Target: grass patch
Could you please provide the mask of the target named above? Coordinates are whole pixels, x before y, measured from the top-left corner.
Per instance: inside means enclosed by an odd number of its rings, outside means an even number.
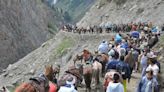
[[[65,54],[66,54],[68,48],[72,47],[74,43],[73,41],[74,40],[69,37],[65,37],[58,46],[55,50],[54,54],[55,52],[55,57],[59,57]]]
[[[51,34],[55,34],[57,32],[57,28],[55,24],[51,23],[48,23],[47,28],[48,26],[48,30]]]

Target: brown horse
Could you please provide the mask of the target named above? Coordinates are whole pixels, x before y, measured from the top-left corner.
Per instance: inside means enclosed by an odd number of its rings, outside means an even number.
[[[93,81],[92,82],[94,83],[94,87],[96,87],[97,88],[100,83],[100,79],[102,67],[101,63],[97,61],[99,60],[95,59],[93,60],[92,69],[93,73],[92,74],[92,79]]]
[[[77,62],[78,64],[81,63],[82,65],[83,57],[84,56],[80,55],[77,54],[73,60],[74,61],[74,65],[76,65]],[[80,61],[80,62],[79,63],[79,61]]]
[[[85,66],[84,64],[83,73],[84,79],[86,86],[86,92],[88,91],[91,92],[91,88],[92,76],[93,71],[92,70],[92,65],[90,64],[86,64]]]
[[[45,76],[51,81],[53,81],[53,77],[54,73],[52,65],[47,65],[49,66],[45,66]]]
[[[48,92],[49,90],[49,81],[46,77],[42,75],[43,76],[32,78],[30,78],[29,81],[22,84],[16,88],[15,92]]]
[[[104,54],[98,54],[96,57],[102,65],[102,71],[101,69],[102,73],[102,78],[105,74],[105,69],[106,63],[107,63],[109,59],[108,55]]]
[[[57,76],[57,73],[59,78],[60,66],[58,64],[53,70],[53,66],[52,65],[48,65],[46,66],[45,67],[45,75],[49,80],[50,81],[56,83],[57,83],[57,81],[56,74]]]

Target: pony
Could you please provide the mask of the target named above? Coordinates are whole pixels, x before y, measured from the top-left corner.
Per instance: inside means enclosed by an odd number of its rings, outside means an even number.
[[[101,74],[102,66],[98,59],[96,57],[93,61],[92,68],[93,73],[92,74],[92,80],[95,80],[91,82],[95,82],[95,85],[93,85],[97,88],[100,83],[100,78]]]
[[[124,61],[129,64],[129,65],[131,69],[131,73],[132,73],[134,65],[135,65],[134,57],[133,56],[132,51],[129,51],[127,55],[125,57]]]
[[[77,61],[80,61],[81,64],[83,60],[83,56],[82,55],[79,55],[77,54],[73,60],[74,61],[74,65],[76,65]],[[78,63],[79,63],[79,62]]]
[[[91,88],[92,76],[93,70],[92,69],[92,65],[90,64],[85,64],[83,68],[83,73],[84,79],[86,86],[86,92],[88,91],[91,92]]]
[[[45,67],[45,75],[48,79],[50,81],[50,85],[55,86],[57,89],[56,83],[57,85],[57,81],[56,74],[57,76],[57,73],[59,78],[60,66],[58,64],[53,70],[53,66],[52,65],[48,65],[46,66]]]
[[[45,66],[45,76],[51,81],[53,81],[53,77],[54,73],[52,65],[49,65]]]
[[[152,37],[151,36],[149,37],[148,44],[149,48],[152,48],[158,41],[158,36],[156,35]]]
[[[42,76],[31,78],[30,78],[28,82],[25,82],[21,84],[21,85],[16,88],[15,92],[48,92],[50,87],[49,86],[49,81],[46,77],[45,75],[40,75]]]
[[[109,59],[108,55],[104,54],[98,54],[96,57],[102,65],[102,71],[101,69],[102,74],[102,78],[105,74],[105,69],[106,63],[107,63]]]

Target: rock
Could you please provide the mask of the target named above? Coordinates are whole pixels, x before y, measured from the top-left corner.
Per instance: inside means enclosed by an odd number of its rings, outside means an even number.
[[[27,75],[34,75],[36,71],[35,69],[31,69],[31,70],[24,73],[22,74]]]
[[[13,85],[7,85],[6,87],[8,91],[6,92],[10,92],[12,89],[12,92],[15,88],[15,86]]]
[[[6,77],[8,75],[8,71],[7,71],[1,75],[4,77]]]
[[[10,83],[15,87],[18,85],[21,80],[21,78],[17,78]]]
[[[15,74],[11,73],[7,75],[10,77],[14,77],[12,76]]]

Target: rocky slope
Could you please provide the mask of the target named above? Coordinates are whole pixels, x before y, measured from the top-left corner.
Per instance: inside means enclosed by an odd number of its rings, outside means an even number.
[[[0,73],[3,71],[1,70],[5,68],[10,64],[15,62],[19,59],[23,57],[28,53],[40,46],[40,45],[51,37],[52,31],[56,30],[55,29],[55,27],[53,27],[53,25],[55,17],[55,13],[49,9],[46,5],[43,4],[41,0],[0,0],[0,46],[0,69]]]
[[[164,4],[164,0],[98,0],[95,5],[93,5],[86,15],[83,18],[78,24],[79,26],[83,26],[85,27],[89,25],[99,25],[100,23],[110,21],[110,22],[119,24],[122,23],[128,23],[134,21],[132,22],[145,21],[151,21],[157,25],[160,25],[164,23],[164,20],[161,20],[162,17],[163,19],[164,13],[164,8],[163,10]]]
[[[21,59],[16,63],[12,65],[11,65],[7,68],[5,73],[3,73],[0,77],[0,87],[4,85],[15,86],[22,82],[27,80],[28,79],[33,76],[35,76],[44,71],[44,66],[47,65],[52,64],[55,66],[56,64],[60,64],[62,68],[61,71],[60,75],[62,74],[67,67],[73,63],[72,61],[72,57],[74,57],[77,53],[81,53],[84,48],[88,49],[93,52],[96,50],[97,50],[98,44],[103,40],[109,40],[111,35],[109,34],[94,35],[90,35],[86,34],[87,35],[81,35],[69,33],[60,32],[52,39],[42,44],[43,45],[25,57]]]

